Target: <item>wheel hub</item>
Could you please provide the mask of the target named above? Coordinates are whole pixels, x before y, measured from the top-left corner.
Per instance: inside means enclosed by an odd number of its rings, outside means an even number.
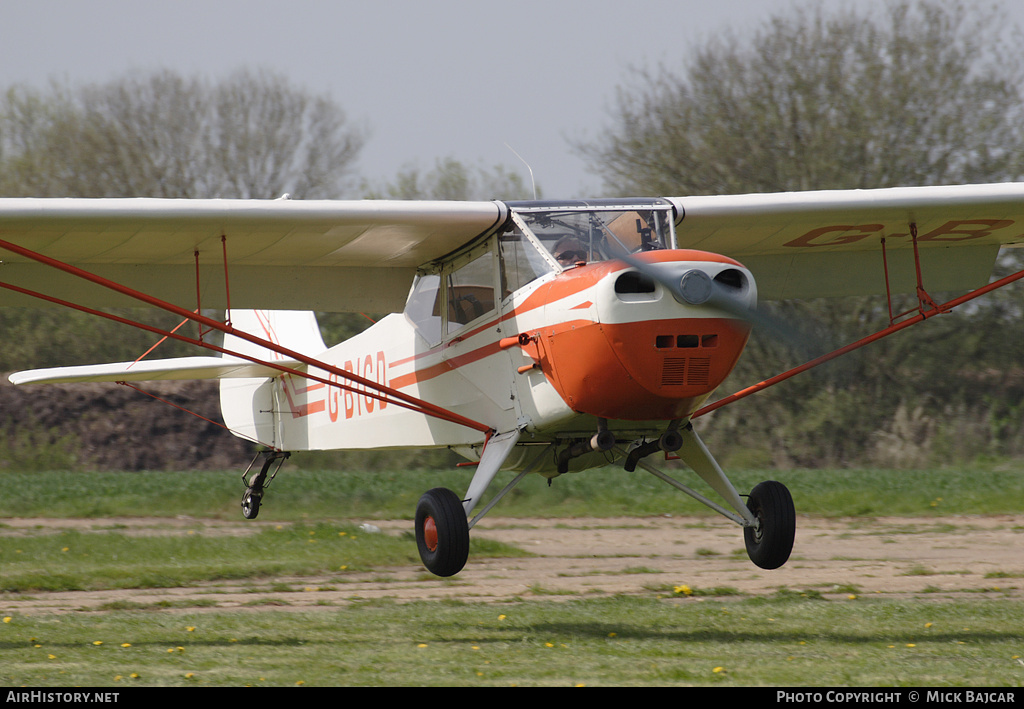
[[[423,522],[424,542],[425,545],[431,552],[436,551],[438,544],[438,536],[436,524],[432,516],[427,516]]]

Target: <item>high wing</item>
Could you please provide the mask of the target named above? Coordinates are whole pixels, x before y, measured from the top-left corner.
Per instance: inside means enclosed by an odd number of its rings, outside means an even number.
[[[930,291],[964,290],[985,284],[990,277],[999,247],[1024,244],[1024,183],[826,191],[672,198],[680,219],[677,229],[678,246],[720,253],[739,260],[754,273],[760,298],[775,299],[886,293],[885,269],[887,265],[893,291],[913,293],[916,282],[910,225],[916,225],[922,272]],[[884,237],[887,263],[883,265],[880,245]]]
[[[507,221],[510,207],[500,202],[98,199],[27,199],[0,199],[0,238],[167,301],[196,303],[204,307],[252,308],[380,312],[401,311],[417,268],[450,253]],[[683,197],[669,198],[677,213],[677,246],[708,251],[735,258],[753,271],[761,299],[839,296],[886,292],[886,268],[892,291],[913,292],[916,282],[910,225],[916,226],[922,271],[931,291],[971,289],[988,281],[999,248],[1024,242],[1024,183]],[[134,300],[0,249],[0,281],[94,308],[137,304]],[[0,305],[38,306],[41,301],[6,289],[0,290]]]
[[[505,221],[508,210],[499,202],[444,202],[249,200],[85,199],[11,199],[0,199],[0,238],[169,302],[196,302],[198,274],[201,307],[224,308],[229,300],[232,307],[306,310],[400,312],[417,268],[452,251]],[[0,280],[93,308],[139,304],[125,297],[0,249]],[[0,293],[0,305],[40,306],[40,301],[5,290]]]

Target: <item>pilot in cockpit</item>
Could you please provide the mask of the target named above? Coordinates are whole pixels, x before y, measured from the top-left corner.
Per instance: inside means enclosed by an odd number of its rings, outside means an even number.
[[[553,251],[554,256],[561,266],[567,268],[579,263],[586,263],[588,258],[587,248],[575,237],[563,237],[556,245]]]

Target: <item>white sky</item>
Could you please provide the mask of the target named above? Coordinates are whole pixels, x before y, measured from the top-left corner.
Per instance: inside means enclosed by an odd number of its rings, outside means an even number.
[[[679,66],[691,45],[719,32],[757,27],[772,15],[806,5],[792,0],[509,0],[500,3],[487,0],[360,0],[4,0],[0,8],[0,88],[19,82],[42,86],[52,78],[75,84],[115,79],[129,71],[164,68],[216,78],[242,67],[262,67],[284,74],[313,92],[330,94],[352,120],[369,126],[370,138],[360,160],[359,173],[373,180],[390,181],[403,166],[432,167],[436,159],[451,156],[470,165],[504,165],[527,173],[506,143],[529,162],[546,198],[599,196],[600,184],[570,147],[570,141],[595,137],[606,122],[616,88],[628,82],[631,67]],[[819,0],[819,4],[877,6],[885,0]],[[1024,2],[1005,0],[1015,22],[1024,19]]]

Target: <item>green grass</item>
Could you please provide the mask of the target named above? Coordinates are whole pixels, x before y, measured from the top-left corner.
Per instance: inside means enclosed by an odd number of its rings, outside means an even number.
[[[1024,504],[1024,464],[998,466],[953,467],[930,470],[815,470],[730,472],[730,477],[741,494],[763,479],[777,479],[791,488],[798,513],[831,516],[880,516],[1018,513]],[[168,472],[150,473],[53,471],[49,472],[0,472],[0,517],[86,517],[187,515],[205,518],[238,519],[242,487],[240,472]],[[472,476],[472,468],[441,471],[374,472],[301,470],[287,463],[269,489],[259,518],[285,521],[328,519],[411,519],[420,493],[439,485],[464,493]],[[540,476],[530,476],[491,511],[494,516],[598,516],[680,514],[716,514],[648,474],[609,468],[558,477],[550,486]],[[675,470],[675,477],[706,493],[703,483],[685,470]],[[500,475],[492,492],[505,483]]]
[[[872,602],[832,602],[787,596],[765,600],[668,602],[652,598],[618,598],[560,603],[538,601],[503,605],[462,603],[362,604],[310,612],[252,610],[243,612],[125,612],[54,616],[14,616],[0,627],[0,683],[9,686],[352,686],[359,685],[536,686],[916,686],[1019,687],[1023,676],[1019,603],[997,601],[944,603]]]
[[[324,523],[314,525],[301,523],[263,529],[245,537],[205,533],[199,520],[186,532],[171,536],[127,534],[116,528],[85,531],[44,532],[0,538],[0,592],[68,591],[110,589],[184,587],[194,583],[325,574],[358,573],[389,566],[420,565],[411,531],[399,536],[364,532],[353,525]],[[476,559],[491,556],[521,556],[523,552],[498,542],[471,538],[471,553]]]
[[[241,520],[239,473],[0,473],[0,517],[92,517],[91,530],[23,529],[0,538],[0,593],[12,597],[57,590],[185,586],[214,581],[208,601],[143,603],[139,597],[90,612],[6,614],[0,627],[0,683],[9,686],[353,686],[358,685],[603,686],[1019,686],[1024,680],[1024,635],[1021,602],[994,594],[950,600],[938,593],[923,600],[857,599],[825,600],[821,593],[784,590],[768,597],[750,597],[725,585],[681,596],[668,587],[647,589],[635,596],[553,601],[540,589],[516,603],[351,601],[304,610],[277,603],[267,579],[327,574],[342,588],[346,574],[392,565],[418,564],[410,537],[362,533],[355,524],[372,518],[409,518],[421,491],[439,485],[463,490],[471,474],[461,471],[360,474],[286,469],[271,487],[258,520],[271,522],[244,536],[226,536],[205,527],[217,519]],[[937,517],[950,514],[1019,514],[1024,494],[1024,474],[1012,466],[928,471],[851,471],[739,472],[732,477],[741,492],[765,477],[789,484],[802,514]],[[649,476],[604,470],[558,478],[550,488],[537,477],[498,506],[494,514],[525,516],[713,514]],[[151,517],[157,533],[164,518],[191,516],[186,533],[130,535],[112,517]],[[253,602],[242,611],[217,608],[216,580],[252,581]],[[517,549],[473,539],[472,557],[522,554]]]

